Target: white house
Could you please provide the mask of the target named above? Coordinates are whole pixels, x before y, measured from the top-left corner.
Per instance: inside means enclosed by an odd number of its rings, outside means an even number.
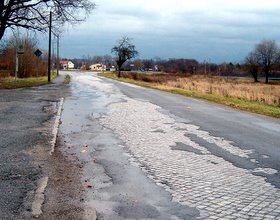
[[[111,73],[112,72],[116,71],[115,65],[114,67],[113,65],[110,69]]]
[[[106,65],[101,64],[97,63],[98,64],[94,64],[90,65],[89,69],[95,71],[106,71]]]
[[[75,67],[74,63],[72,61],[68,61],[67,66],[68,64],[68,69],[74,69]]]
[[[68,60],[69,61],[65,60],[61,60],[60,63],[61,68],[66,69],[74,69],[75,67],[74,63],[73,62]]]

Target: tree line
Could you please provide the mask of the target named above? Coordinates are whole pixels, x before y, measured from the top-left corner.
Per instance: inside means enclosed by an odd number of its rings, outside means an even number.
[[[43,32],[48,30],[50,24],[50,11],[52,11],[54,24],[58,32],[62,26],[66,22],[73,24],[84,21],[89,13],[95,8],[95,4],[90,0],[39,0],[35,1],[25,0],[9,0],[0,2],[0,37],[1,43],[0,60],[0,69],[5,69],[13,71],[15,61],[10,58],[15,54],[16,47],[20,44],[24,44],[26,48],[26,53],[20,66],[20,76],[25,77],[39,71],[34,71],[29,65],[34,62],[35,58],[32,54],[33,50],[36,46],[36,40],[25,39],[10,41],[7,44],[3,43],[3,36],[8,29],[21,28],[29,30],[34,30]],[[129,70],[138,70],[142,71],[147,70],[161,71],[169,73],[190,74],[202,73],[206,74],[219,73],[241,73],[245,71],[251,74],[257,83],[259,74],[264,73],[267,82],[272,71],[280,71],[280,49],[274,40],[263,40],[252,50],[241,64],[225,63],[219,65],[205,61],[201,63],[194,59],[176,59],[162,60],[159,58],[145,60],[137,59],[130,61],[138,55],[136,48],[129,37],[122,37],[111,50],[115,57],[107,56],[99,56],[100,60],[95,57],[97,63],[99,61],[108,66],[117,65],[119,72],[119,76],[122,69]],[[41,60],[40,67],[44,67],[44,59]],[[82,62],[90,62],[86,57]],[[75,62],[81,62],[77,58]]]
[[[237,74],[241,75],[251,74],[257,83],[260,74],[264,74],[266,78],[266,82],[268,82],[269,76],[274,73],[278,75],[280,68],[280,50],[274,40],[265,40],[256,45],[244,60],[242,63],[225,63],[219,64],[211,63],[206,61],[200,62],[194,59],[175,58],[167,59],[161,59],[159,56],[152,59],[137,59],[138,52],[132,42],[132,39],[125,37],[117,41],[117,45],[112,48],[112,55],[98,56],[84,56],[81,58],[75,58],[70,60],[75,64],[75,68],[82,68],[89,69],[90,64],[101,63],[106,65],[108,69],[113,66],[117,67],[120,76],[121,70],[128,71],[139,71],[143,72],[148,71],[162,72],[170,74],[179,74],[183,75],[190,74],[201,74],[224,75],[228,75]],[[47,51],[42,50],[43,53],[41,57],[36,57],[34,53],[38,47],[38,42],[35,37],[27,32],[26,36],[20,37],[18,33],[11,36],[8,40],[4,41],[2,39],[0,46],[0,76],[13,76],[15,71],[15,57],[17,45],[20,44],[24,45],[25,51],[24,55],[20,55],[18,77],[40,76],[46,74],[47,66]],[[53,59],[52,67],[56,68],[57,64],[55,59]]]
[[[168,73],[194,74],[197,73],[211,74],[212,72],[221,73],[237,73],[240,71],[246,71],[251,74],[254,78],[255,82],[258,82],[258,73],[262,71],[265,75],[265,82],[268,83],[269,76],[272,70],[279,71],[280,61],[280,49],[274,40],[264,40],[259,43],[254,48],[245,59],[243,63],[235,65],[231,63],[219,65],[207,63],[206,61],[202,64],[197,61],[193,59],[179,59],[159,60],[161,59],[153,60],[136,60],[132,63],[127,63],[129,64],[129,68],[144,69],[159,71],[162,71]],[[116,55],[116,63],[119,69],[119,73],[118,75],[120,78],[120,72],[123,65],[127,61],[137,56],[138,52],[135,48],[135,46],[128,37],[123,37],[118,43],[117,45],[112,48],[112,52]]]

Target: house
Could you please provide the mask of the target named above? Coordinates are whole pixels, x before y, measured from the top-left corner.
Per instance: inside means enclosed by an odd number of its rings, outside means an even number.
[[[101,64],[97,63],[98,64],[94,64],[90,65],[89,69],[95,71],[106,71],[106,65]]]
[[[68,69],[74,69],[75,67],[74,63],[72,61],[68,61]]]
[[[74,63],[72,61],[68,60],[61,60],[60,63],[60,68],[65,69],[74,69],[75,67]]]

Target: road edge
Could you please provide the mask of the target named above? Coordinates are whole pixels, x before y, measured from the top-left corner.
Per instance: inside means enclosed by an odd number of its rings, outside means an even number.
[[[39,180],[37,191],[36,189],[34,200],[32,204],[32,216],[36,218],[38,218],[42,213],[42,209],[41,209],[43,202],[44,204],[45,197],[44,193],[48,183],[48,177],[44,177]]]
[[[31,207],[32,212],[32,216],[35,218],[39,218],[39,217],[42,213],[42,206],[45,200],[45,190],[48,184],[49,177],[47,176],[43,177],[38,181],[38,186],[36,191],[35,192],[34,201],[33,199],[32,205],[32,209]],[[49,153],[51,156],[54,152],[54,150],[57,139],[59,126],[61,122],[61,116],[63,108],[64,99],[63,96],[60,100],[59,105],[55,119],[54,125],[52,130],[52,134],[53,136],[50,142],[51,146],[51,149]]]
[[[61,122],[61,115],[63,108],[64,98],[62,97],[60,101],[59,106],[55,120],[54,126],[52,131],[53,137],[50,143],[51,143],[51,149],[49,153],[51,156],[54,152],[54,150],[57,138],[59,126]]]

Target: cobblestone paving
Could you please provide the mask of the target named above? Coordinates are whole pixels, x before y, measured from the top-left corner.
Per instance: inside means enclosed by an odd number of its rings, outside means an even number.
[[[180,123],[173,118],[161,112],[159,107],[150,103],[126,98],[125,102],[114,103],[110,105],[107,114],[102,116],[100,121],[104,126],[113,130],[125,144],[125,146],[132,156],[131,162],[141,167],[147,174],[152,179],[158,184],[162,186],[172,194],[174,200],[186,205],[198,208],[201,213],[201,217],[208,219],[280,219],[280,190],[265,181],[264,177],[253,175],[255,171],[239,168],[227,161],[210,153],[205,147],[191,140],[190,135],[195,135],[199,138],[224,150],[236,156],[248,159],[249,161],[252,150],[244,150],[230,141],[226,140],[221,137],[214,137],[206,131],[201,130],[198,126],[190,124]],[[175,150],[171,147],[176,145],[178,142],[188,146],[187,151]],[[257,170],[273,174],[278,171],[267,168],[263,169],[259,168]]]

